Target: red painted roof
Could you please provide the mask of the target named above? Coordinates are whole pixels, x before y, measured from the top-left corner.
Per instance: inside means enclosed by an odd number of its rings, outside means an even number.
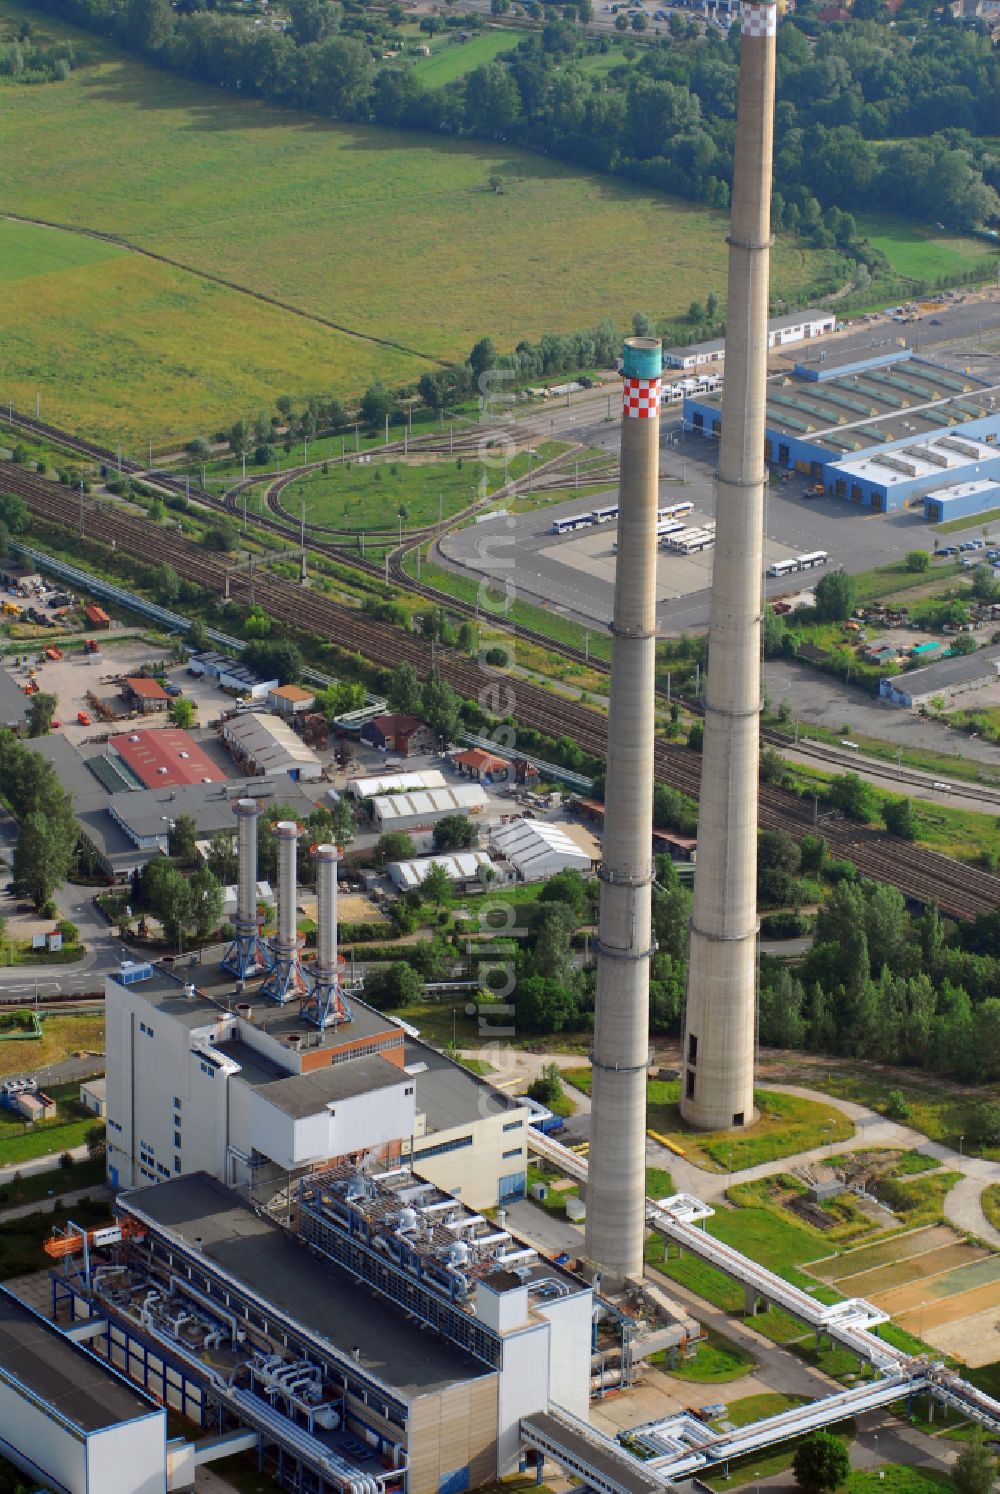
[[[137,731],[111,738],[109,745],[124,761],[146,787],[160,787],[199,783],[206,780],[219,783],[226,782],[227,776],[207,755],[186,731],[172,728]]]
[[[384,736],[407,735],[411,734],[425,724],[418,718],[402,714],[383,714],[373,718],[370,724]]]
[[[472,748],[453,754],[453,762],[458,765],[483,772],[492,773],[506,770],[509,766],[506,760],[490,753],[482,749]]]
[[[165,700],[169,699],[163,687],[155,680],[140,676],[141,677],[129,677],[126,682],[129,689],[136,696],[151,700]]]
[[[110,619],[107,613],[101,608],[94,604],[89,604],[84,610],[85,616],[88,621],[103,623],[109,623]]]

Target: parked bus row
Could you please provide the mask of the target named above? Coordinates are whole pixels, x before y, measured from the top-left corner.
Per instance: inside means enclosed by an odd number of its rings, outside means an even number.
[[[620,506],[616,503],[607,505],[601,508],[554,520],[551,527],[551,533],[558,535],[618,520]],[[689,501],[682,501],[657,509],[658,535],[667,532],[661,527],[665,524],[680,520],[693,512],[693,503]]]
[[[666,536],[661,542],[665,548],[677,554],[688,555],[701,552],[715,544],[715,521],[708,521],[704,526],[682,527],[677,531]]]
[[[768,577],[780,577],[810,569],[827,564],[829,559],[828,552],[824,551],[806,553],[797,557],[774,562],[767,571]]]

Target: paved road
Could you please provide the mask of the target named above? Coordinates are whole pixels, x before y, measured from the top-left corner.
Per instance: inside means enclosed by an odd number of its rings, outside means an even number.
[[[0,1168],[0,1186],[13,1180],[17,1174],[26,1177],[53,1170],[58,1167],[60,1154],[53,1153]],[[85,1161],[89,1154],[86,1145],[70,1149],[70,1155],[74,1161]]]
[[[88,1187],[76,1189],[32,1202],[0,1210],[0,1222],[4,1223],[58,1206],[68,1208],[83,1199],[104,1199],[110,1204],[114,1196],[113,1191],[104,1184],[95,1184]]]

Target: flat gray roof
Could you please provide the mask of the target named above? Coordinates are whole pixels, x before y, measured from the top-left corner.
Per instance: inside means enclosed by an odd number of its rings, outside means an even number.
[[[409,1080],[405,1071],[376,1055],[356,1058],[326,1068],[256,1083],[256,1087],[263,1098],[294,1119],[301,1119],[319,1112],[329,1104],[388,1087],[395,1087]]]
[[[893,676],[894,681],[899,688],[910,694],[920,694],[953,687],[958,684],[968,684],[980,679],[991,680],[998,677],[995,665],[1000,659],[1000,646],[979,649],[974,653],[941,659],[925,667],[906,672],[901,676]]]
[[[405,1046],[405,1062],[407,1066],[423,1063],[427,1069],[415,1074],[417,1110],[425,1114],[429,1131],[442,1131],[469,1125],[482,1118],[509,1112],[517,1108],[520,1101],[498,1091],[479,1077],[426,1044],[408,1039]],[[419,1144],[414,1144],[414,1163],[419,1164]]]
[[[317,1258],[287,1235],[277,1223],[258,1215],[233,1192],[205,1173],[195,1173],[124,1195],[121,1202],[215,1264],[244,1287],[301,1326],[305,1333],[324,1340],[347,1354],[357,1346],[359,1366],[406,1400],[493,1373],[487,1368],[417,1325],[331,1262]]]
[[[280,1006],[260,996],[259,987],[264,977],[258,978],[241,991],[235,977],[222,970],[220,962],[225,947],[218,946],[201,962],[177,961],[175,972],[155,965],[151,977],[128,987],[142,994],[145,1000],[191,1029],[202,1027],[217,1015],[219,1009],[244,1002],[252,1007],[252,1025],[281,1040],[293,1033],[307,1033],[319,1048],[337,1047],[346,1041],[376,1038],[400,1031],[399,1026],[352,995],[351,1000],[352,1022],[322,1032],[303,1023],[296,1003]],[[189,982],[195,985],[200,996],[191,1001],[184,993],[184,985]]]
[[[0,1375],[20,1383],[84,1433],[156,1414],[156,1404],[136,1388],[131,1388],[118,1374],[25,1305],[7,1289],[0,1286]]]
[[[29,700],[15,680],[6,670],[0,669],[0,726],[18,729],[26,718],[29,706]]]
[[[147,838],[166,833],[165,819],[184,814],[195,817],[199,835],[206,836],[222,831],[237,831],[233,805],[241,798],[251,797],[260,801],[269,800],[289,804],[299,817],[304,819],[316,806],[287,778],[279,786],[263,776],[218,784],[184,784],[169,788],[153,788],[114,795],[113,813],[125,831],[138,838]]]

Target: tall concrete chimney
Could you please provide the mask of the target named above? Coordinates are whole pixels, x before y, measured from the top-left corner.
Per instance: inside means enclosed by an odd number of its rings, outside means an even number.
[[[698,837],[684,1039],[681,1109],[686,1121],[707,1129],[737,1128],[752,1122],[755,1045],[756,890],[761,635],[763,600],[763,523],[766,470],[764,461],[771,192],[777,5],[751,0],[743,8],[741,53],[731,221],[724,391],[717,481],[716,539],[711,607]]]
[[[302,967],[300,941],[297,929],[297,849],[302,827],[295,821],[279,821],[274,827],[273,833],[277,841],[277,929],[272,941],[273,971],[260,989],[262,994],[281,1005],[306,995],[308,987]]]
[[[311,992],[302,1007],[302,1017],[322,1029],[351,1020],[351,1011],[344,994],[338,949],[337,910],[338,864],[342,855],[340,848],[332,844],[320,844],[313,849],[316,865],[317,907],[317,957],[311,972]]]
[[[646,1084],[649,1051],[648,1018],[651,923],[654,678],[661,343],[653,338],[630,338],[624,346],[620,486],[604,829],[602,852],[588,1188],[585,1253],[612,1288],[629,1276],[642,1276],[644,1227]]]
[[[242,980],[259,973],[267,968],[267,958],[261,938],[257,909],[258,829],[259,805],[252,797],[237,800],[233,807],[237,820],[237,909],[235,921],[235,936],[222,962],[222,968]]]

